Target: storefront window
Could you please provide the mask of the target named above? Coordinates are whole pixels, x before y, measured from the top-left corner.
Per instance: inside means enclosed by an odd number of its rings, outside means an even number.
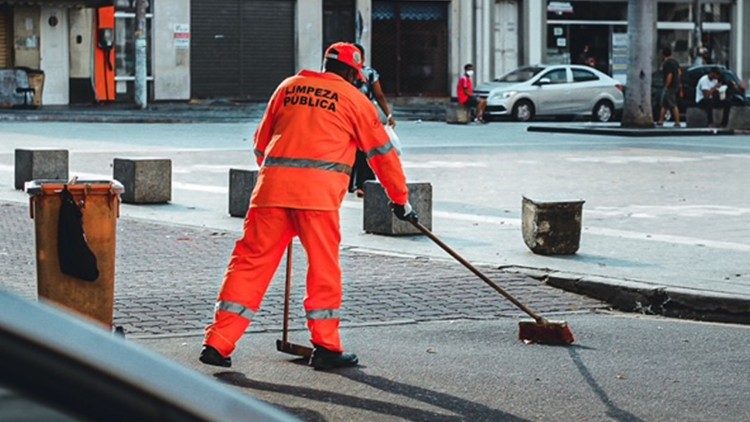
[[[686,3],[677,3],[659,2],[657,9],[658,22],[695,22],[695,9],[694,4]],[[701,17],[702,22],[729,22],[730,18],[730,4],[708,3],[700,4]]]
[[[701,5],[702,13],[702,22],[730,22],[730,4],[725,4],[709,3]]]
[[[547,33],[545,61],[551,64],[561,64],[574,63],[592,66],[622,81],[626,79],[628,63],[627,2],[623,1],[547,1]],[[656,9],[658,22],[654,46],[654,68],[659,69],[662,61],[661,49],[667,45],[671,48],[675,59],[685,66],[700,64],[719,64],[728,65],[730,60],[729,45],[732,26],[730,19],[733,7],[730,1],[722,0],[701,3],[697,7],[694,1],[665,0],[657,3]],[[696,24],[700,20],[700,43],[696,38]]]
[[[569,37],[568,25],[550,25],[547,32],[547,58],[546,62],[550,64],[571,64],[571,57],[568,43]]]
[[[115,33],[115,50],[116,72],[116,77],[135,77],[135,55],[134,36],[136,21],[135,17],[125,16],[121,14],[116,14]],[[147,46],[151,46],[151,19],[147,19]],[[151,60],[147,60],[147,74],[151,76]]]
[[[662,3],[664,2],[658,4],[657,9],[657,13],[658,21],[663,22],[693,22],[694,20],[693,4],[675,3]]]
[[[660,68],[663,59],[661,50],[665,47],[670,47],[672,51],[674,59],[678,61],[682,65],[688,65],[692,62],[691,55],[692,39],[694,35],[692,30],[665,30],[661,29],[657,31],[657,50],[654,56],[654,69]]]

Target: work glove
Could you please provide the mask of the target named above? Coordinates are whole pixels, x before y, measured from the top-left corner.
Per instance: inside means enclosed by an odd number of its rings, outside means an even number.
[[[418,217],[417,213],[413,210],[412,206],[408,202],[403,205],[396,204],[391,202],[390,206],[393,212],[398,219],[405,221],[416,222],[418,221]]]

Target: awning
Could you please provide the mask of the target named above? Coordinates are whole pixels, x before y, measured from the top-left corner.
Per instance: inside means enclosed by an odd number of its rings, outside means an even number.
[[[0,0],[0,5],[4,4],[13,5],[28,5],[54,7],[89,7],[93,8],[105,6],[111,6],[114,4],[114,0]]]

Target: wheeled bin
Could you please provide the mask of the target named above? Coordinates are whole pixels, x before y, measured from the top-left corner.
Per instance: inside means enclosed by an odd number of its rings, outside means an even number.
[[[43,300],[49,300],[112,328],[114,311],[116,224],[119,215],[120,197],[124,187],[117,181],[76,181],[69,183],[64,180],[34,180],[25,183],[25,189],[30,197],[30,213],[35,222],[35,231],[38,297]]]

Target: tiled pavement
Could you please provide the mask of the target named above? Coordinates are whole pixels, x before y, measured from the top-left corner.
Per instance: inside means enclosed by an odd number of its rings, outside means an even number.
[[[228,258],[239,233],[220,232],[190,227],[180,227],[122,218],[118,222],[115,310],[115,324],[123,326],[128,334],[142,336],[167,335],[200,332],[211,320],[213,306]],[[521,312],[455,261],[370,253],[345,247],[342,252],[345,294],[341,325],[382,324],[412,321],[479,319],[521,316]],[[29,218],[28,207],[0,201],[0,287],[30,298],[36,298],[36,280],[33,220]],[[483,272],[540,313],[587,312],[608,307],[601,302],[547,286],[532,278],[487,267],[479,267]],[[276,330],[281,327],[284,279],[284,261],[253,324],[253,330]],[[293,269],[292,328],[304,328],[302,301],[306,266],[302,247],[295,243]]]

